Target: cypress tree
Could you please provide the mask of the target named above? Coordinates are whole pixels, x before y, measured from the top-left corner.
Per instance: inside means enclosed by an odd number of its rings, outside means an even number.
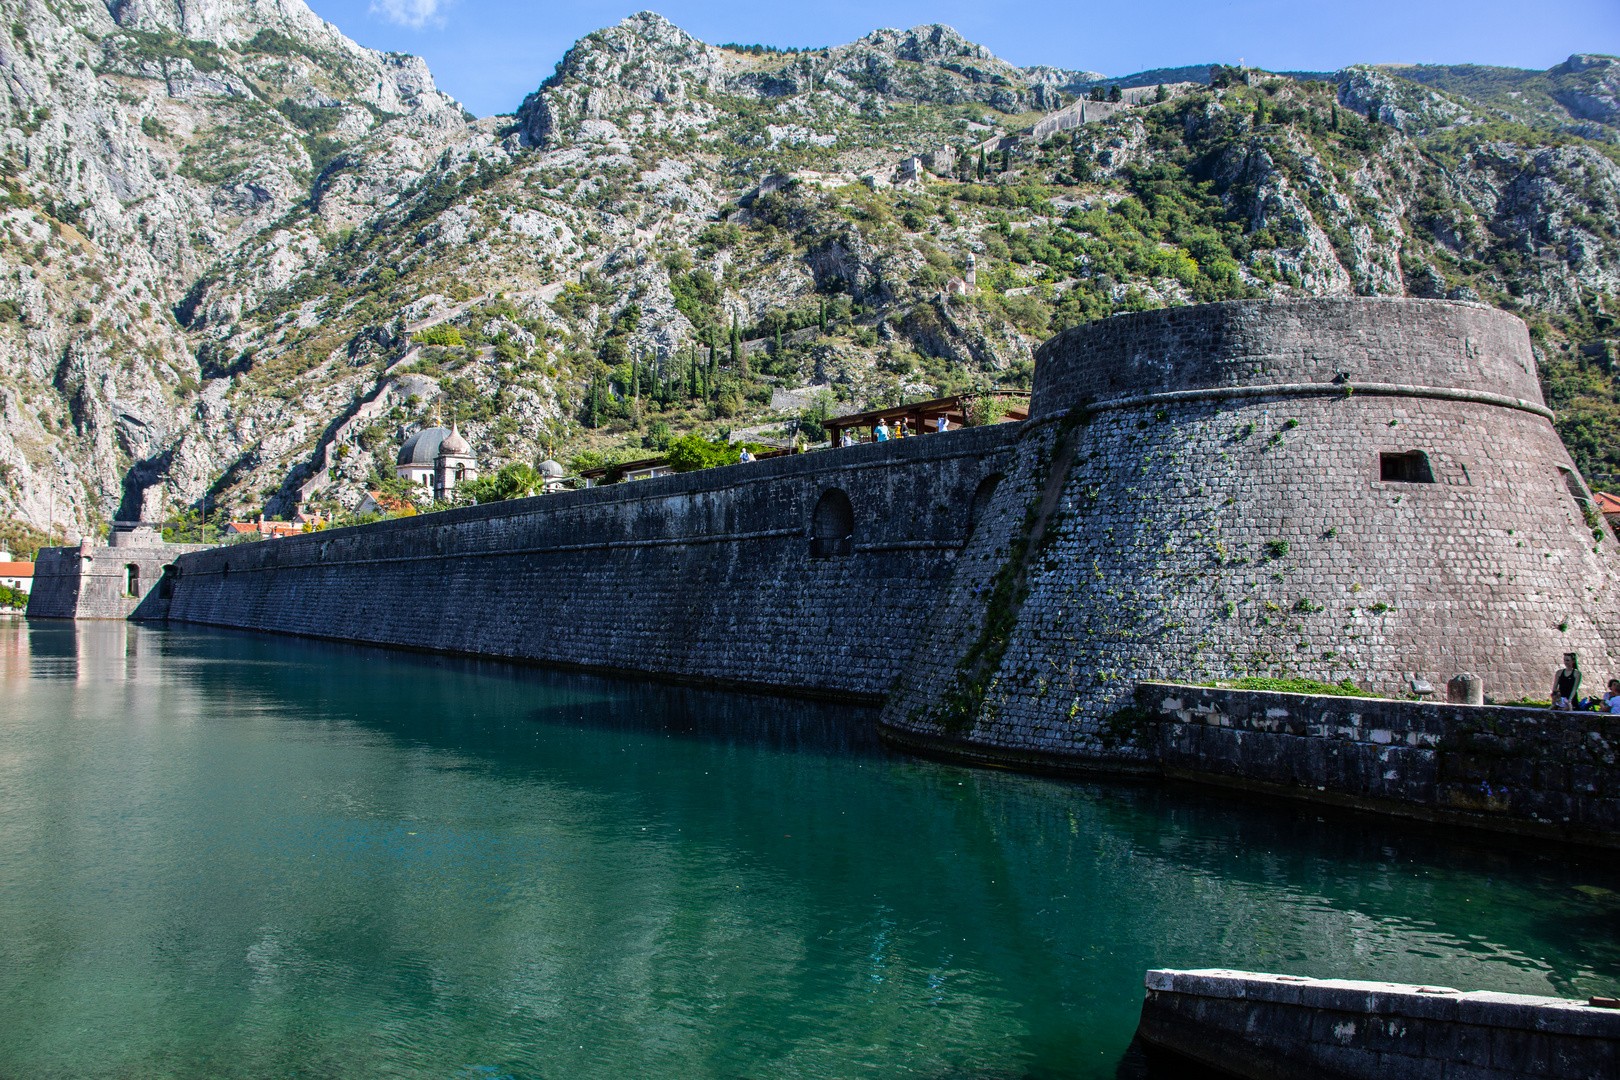
[[[1002,155],[1001,172],[1006,172],[1010,170],[1010,146],[1003,149]]]
[[[1331,127],[1334,132],[1338,132],[1340,128],[1339,110],[1336,104],[1332,105],[1331,122]]]
[[[639,402],[640,394],[641,362],[639,349],[637,358],[632,361],[632,392],[633,400]]]
[[[729,361],[731,370],[735,371],[739,370],[740,338],[740,331],[736,317],[734,314],[730,336],[730,356]]]
[[[984,148],[981,146],[977,166],[977,179],[982,181],[985,177],[986,173],[986,157]]]
[[[819,303],[818,318],[820,333],[824,335],[827,333],[827,306],[825,297],[818,298]]]

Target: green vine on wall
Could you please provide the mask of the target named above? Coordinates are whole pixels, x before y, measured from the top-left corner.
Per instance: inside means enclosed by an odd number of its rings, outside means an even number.
[[[1031,568],[1041,565],[1043,553],[1057,534],[1056,527],[1063,514],[1058,508],[1080,440],[1074,431],[1090,419],[1088,411],[1083,407],[1071,410],[1058,429],[1050,457],[1043,470],[1038,461],[1040,498],[1027,506],[1020,532],[1008,543],[1008,556],[990,582],[982,631],[957,664],[955,674],[930,719],[945,730],[956,734],[970,729],[980,713],[1007,651],[1028,591],[1028,578]]]

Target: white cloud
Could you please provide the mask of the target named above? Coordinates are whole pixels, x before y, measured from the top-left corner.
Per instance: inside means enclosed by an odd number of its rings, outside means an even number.
[[[448,6],[443,0],[372,0],[369,10],[372,15],[380,15],[394,23],[414,28],[420,28],[427,24],[442,25],[444,18],[439,14],[441,7]]]

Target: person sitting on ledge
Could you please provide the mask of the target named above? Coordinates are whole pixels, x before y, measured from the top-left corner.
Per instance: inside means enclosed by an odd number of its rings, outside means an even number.
[[[1582,677],[1576,653],[1564,653],[1564,666],[1557,672],[1552,692],[1551,709],[1568,710],[1575,708]]]
[[[1606,691],[1603,696],[1603,710],[1613,714],[1620,714],[1620,679],[1611,678],[1608,682]]]

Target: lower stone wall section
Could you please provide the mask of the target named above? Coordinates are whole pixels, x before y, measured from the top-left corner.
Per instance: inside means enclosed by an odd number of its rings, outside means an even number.
[[[1168,776],[1415,818],[1475,826],[1567,841],[1620,848],[1620,715],[1497,706],[1473,706],[1146,683],[1135,694],[1142,713],[1137,731],[1144,747]]]
[[[1461,992],[1453,988],[1300,977],[1214,969],[1149,971],[1138,1036],[1149,1044],[1245,1080],[1293,1080],[1299,1076],[1331,1080],[1503,1080],[1533,1077],[1587,1078],[1620,1076],[1620,1010],[1594,1007],[1580,1001],[1490,992]]]
[[[76,618],[80,581],[80,549],[76,547],[40,548],[35,557],[35,571],[26,613],[31,617]]]
[[[697,682],[875,702],[885,694],[908,656],[971,528],[982,485],[1005,469],[1018,425],[1007,424],[838,449],[201,552],[182,558],[170,619],[385,645],[526,659],[599,671],[647,673]]]

